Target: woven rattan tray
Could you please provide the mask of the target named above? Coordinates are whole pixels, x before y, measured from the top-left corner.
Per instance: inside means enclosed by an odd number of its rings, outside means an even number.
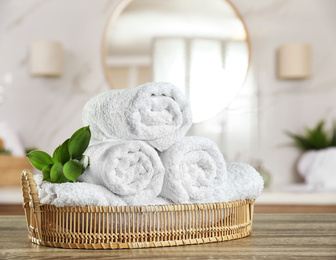
[[[24,170],[21,175],[24,202],[23,206],[25,211],[30,242],[41,245],[66,248],[101,249],[116,249],[173,246],[217,242],[241,238],[250,235],[252,231],[253,207],[254,200],[247,200],[223,203],[158,205],[152,206],[113,206],[105,207],[99,206],[77,207],[58,207],[40,203],[33,175],[29,170]]]

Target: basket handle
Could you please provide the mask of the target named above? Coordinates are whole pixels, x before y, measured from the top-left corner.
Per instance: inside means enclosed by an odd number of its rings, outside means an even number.
[[[37,237],[41,241],[42,237],[41,236],[41,212],[40,208],[41,204],[39,200],[36,184],[34,180],[33,175],[28,169],[22,170],[21,177],[22,189],[24,202],[23,205],[25,212],[27,223],[29,234],[32,237],[36,237],[33,233],[37,233]]]

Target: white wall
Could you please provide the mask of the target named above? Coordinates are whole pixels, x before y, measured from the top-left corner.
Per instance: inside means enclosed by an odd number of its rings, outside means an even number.
[[[252,51],[252,65],[255,75],[258,92],[259,136],[256,156],[262,159],[264,166],[269,169],[272,174],[274,184],[284,184],[298,180],[294,168],[300,152],[292,147],[285,146],[290,140],[284,133],[284,129],[296,132],[302,131],[304,126],[314,126],[320,119],[326,119],[330,127],[331,119],[336,119],[336,35],[335,31],[336,25],[336,1],[330,0],[301,0],[279,1],[257,0],[251,1],[233,0],[233,3],[237,6],[245,20],[251,37]],[[277,80],[276,75],[276,50],[282,44],[289,42],[306,42],[312,45],[312,78],[304,80]]]
[[[336,38],[336,0],[292,0],[288,1],[268,0],[232,0],[245,19],[251,39],[252,54],[251,69],[245,88],[252,83],[254,92],[258,97],[258,103],[252,111],[239,113],[239,105],[232,104],[231,118],[244,118],[249,112],[254,124],[248,129],[237,129],[239,134],[223,138],[227,126],[223,126],[219,129],[196,132],[216,140],[228,160],[237,160],[252,161],[260,158],[273,175],[273,184],[286,184],[296,180],[294,164],[300,153],[292,147],[279,147],[290,140],[284,134],[284,130],[300,131],[304,125],[312,126],[320,119],[328,119],[336,117]],[[74,131],[82,126],[81,113],[82,105],[94,94],[109,88],[104,76],[101,61],[101,43],[104,27],[109,15],[120,0],[25,0],[0,0],[0,84],[6,88],[6,102],[0,105],[0,120],[6,120],[16,129],[26,147],[34,146],[50,152]],[[313,51],[313,75],[310,79],[299,81],[280,81],[275,77],[276,50],[283,42],[305,41],[311,44]],[[65,52],[65,72],[62,78],[37,78],[31,77],[28,70],[29,66],[28,48],[31,41],[40,38],[54,39],[62,42]],[[6,84],[5,75],[12,75],[12,84]],[[212,126],[211,120],[204,125]],[[217,131],[217,136],[212,134]]]
[[[100,0],[94,1],[68,0],[30,0],[26,1],[16,0],[0,0],[0,83],[6,87],[6,102],[0,106],[0,119],[8,121],[18,131],[23,142],[26,147],[36,147],[50,152],[73,133],[77,129],[82,126],[81,117],[82,105],[94,94],[109,88],[104,76],[101,59],[101,42],[105,24],[110,14],[118,1]],[[64,74],[61,78],[52,78],[32,77],[29,73],[29,46],[31,41],[42,38],[57,40],[63,44],[65,61]],[[11,74],[13,78],[12,84],[5,84],[5,74]]]

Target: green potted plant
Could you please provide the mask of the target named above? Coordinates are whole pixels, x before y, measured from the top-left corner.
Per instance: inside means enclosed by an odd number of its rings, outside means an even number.
[[[322,119],[314,128],[305,128],[305,132],[302,134],[297,134],[287,131],[286,134],[294,140],[292,144],[303,152],[298,161],[297,166],[297,171],[304,179],[306,183],[317,188],[332,188],[336,187],[336,173],[335,175],[336,167],[336,122],[334,122],[331,130],[325,130],[325,123]]]

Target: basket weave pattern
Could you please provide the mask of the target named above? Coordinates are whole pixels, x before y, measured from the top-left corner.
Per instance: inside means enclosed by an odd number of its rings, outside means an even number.
[[[245,237],[252,233],[253,200],[246,200],[224,203],[188,204],[179,204],[148,206],[118,206],[58,207],[40,203],[32,173],[25,169],[21,175],[25,214],[26,215],[28,231],[31,242],[52,247],[96,249],[114,249],[173,246],[217,242]]]

